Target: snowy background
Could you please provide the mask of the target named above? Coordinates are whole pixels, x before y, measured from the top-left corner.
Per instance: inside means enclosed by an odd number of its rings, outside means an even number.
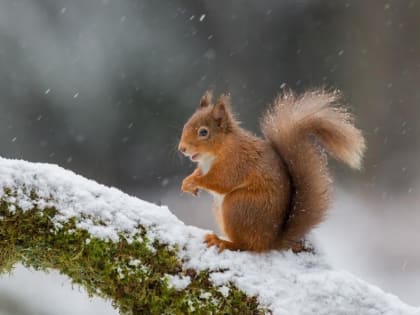
[[[201,94],[210,86],[216,87],[216,91],[230,91],[244,126],[258,132],[258,114],[274,96],[283,82],[300,91],[309,87],[323,85],[336,87],[342,90],[368,140],[368,151],[363,172],[354,173],[332,162],[336,183],[336,201],[328,220],[316,231],[319,242],[333,263],[396,295],[409,304],[420,306],[420,194],[420,176],[417,164],[420,159],[420,89],[420,1],[242,1],[209,1],[71,0],[1,0],[0,5],[0,129],[1,156],[54,163],[147,200],[168,205],[185,222],[207,228],[216,228],[210,209],[211,199],[203,194],[199,199],[179,195],[180,181],[193,167],[174,151],[184,121],[194,109]],[[72,290],[68,280],[53,273],[48,275],[18,268],[13,276],[0,277],[0,314],[115,314],[110,305],[98,300],[90,301],[79,288]],[[57,300],[57,309],[45,309],[46,301]]]

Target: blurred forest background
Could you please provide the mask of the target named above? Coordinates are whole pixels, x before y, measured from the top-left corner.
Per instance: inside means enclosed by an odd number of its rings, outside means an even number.
[[[245,127],[258,133],[258,116],[278,92],[283,82],[296,91],[322,86],[340,89],[367,138],[368,150],[362,172],[352,172],[337,164],[331,163],[336,180],[336,202],[326,223],[315,233],[323,249],[337,267],[346,269],[395,294],[412,305],[420,305],[420,167],[420,1],[331,1],[312,0],[216,1],[178,0],[151,1],[141,0],[1,0],[0,6],[0,156],[58,164],[104,184],[116,187],[147,200],[168,205],[185,222],[208,228],[215,228],[209,197],[195,198],[179,194],[181,179],[194,167],[176,152],[176,145],[184,122],[194,110],[202,93],[211,86],[218,92],[231,92],[233,105]],[[12,290],[14,283],[20,283],[18,271],[16,277],[4,277],[0,281],[0,314],[26,314],[24,310],[17,311],[21,289]],[[38,277],[25,277],[28,286],[36,290]],[[93,314],[72,311],[67,314]],[[45,308],[40,314],[50,314]]]

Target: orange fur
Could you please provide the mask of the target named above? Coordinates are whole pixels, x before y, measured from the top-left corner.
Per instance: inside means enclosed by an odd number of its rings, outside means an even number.
[[[261,125],[265,138],[257,138],[241,128],[231,111],[229,97],[222,95],[215,104],[211,104],[211,93],[207,92],[202,98],[198,109],[185,125],[179,145],[179,150],[199,164],[197,169],[183,181],[182,191],[196,194],[200,188],[213,194],[215,199],[214,210],[218,224],[229,240],[222,240],[214,234],[207,235],[205,241],[210,246],[217,246],[220,250],[248,250],[260,252],[272,249],[292,249],[299,252],[304,249],[302,241],[305,235],[322,220],[328,206],[330,181],[324,157],[310,136],[314,136],[323,147],[334,157],[356,168],[360,166],[361,158],[365,148],[364,140],[359,130],[354,127],[351,116],[342,109],[333,106],[338,100],[338,94],[321,91],[312,91],[296,97],[292,92],[285,92],[275,100],[273,106],[263,117]]]

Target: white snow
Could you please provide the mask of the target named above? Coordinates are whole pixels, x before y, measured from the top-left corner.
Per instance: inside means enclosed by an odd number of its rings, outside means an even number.
[[[191,282],[191,278],[187,276],[181,276],[183,277],[176,275],[169,275],[170,274],[166,275],[166,279],[167,278],[169,282],[169,286],[178,290],[182,290],[186,288]]]
[[[222,292],[222,295],[226,297],[228,296],[230,291],[229,287],[228,287],[224,285],[220,287],[219,286],[218,290],[221,294]]]
[[[368,315],[383,314],[396,315],[401,314],[420,315],[420,309],[404,304],[398,297],[386,293],[346,272],[332,269],[321,254],[316,255],[274,251],[263,254],[225,251],[218,255],[215,248],[207,249],[203,242],[204,235],[209,232],[183,223],[172,214],[167,207],[161,207],[127,195],[116,189],[101,185],[54,165],[27,162],[0,158],[0,192],[4,187],[17,188],[17,204],[23,209],[29,209],[35,204],[41,209],[52,205],[60,210],[60,215],[54,219],[57,224],[72,217],[78,218],[78,227],[87,229],[93,236],[116,240],[119,232],[125,232],[129,236],[136,234],[136,226],[141,225],[147,228],[148,237],[170,245],[178,244],[179,248],[185,248],[179,254],[186,268],[207,269],[211,270],[210,278],[222,292],[228,293],[229,282],[251,295],[256,295],[260,303],[272,310],[274,314],[325,314]],[[188,280],[174,276],[169,281],[176,286],[188,285]],[[96,225],[90,219],[83,219],[86,215],[106,223],[105,227]],[[36,202],[27,196],[33,189],[42,201]]]

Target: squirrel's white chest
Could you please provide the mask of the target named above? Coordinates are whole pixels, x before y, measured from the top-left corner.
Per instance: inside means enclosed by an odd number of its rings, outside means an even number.
[[[221,233],[226,235],[224,225],[224,221],[222,211],[223,213],[222,206],[225,196],[224,194],[220,194],[210,191],[214,198],[213,210],[216,220],[217,223],[221,232]]]
[[[213,156],[206,156],[202,158],[201,158],[199,162],[199,166],[201,170],[204,175],[208,173],[211,168],[212,164],[213,164],[214,158]],[[214,202],[214,207],[219,211],[221,211],[221,207],[225,196],[225,194],[220,194],[213,191],[209,191],[209,193],[213,196]]]
[[[213,197],[214,207],[220,211],[222,210],[222,206],[225,196],[225,194],[221,194],[211,191],[209,191]]]
[[[199,160],[199,166],[203,174],[203,175],[207,174],[211,167],[214,159],[214,157],[210,156],[205,156]]]

